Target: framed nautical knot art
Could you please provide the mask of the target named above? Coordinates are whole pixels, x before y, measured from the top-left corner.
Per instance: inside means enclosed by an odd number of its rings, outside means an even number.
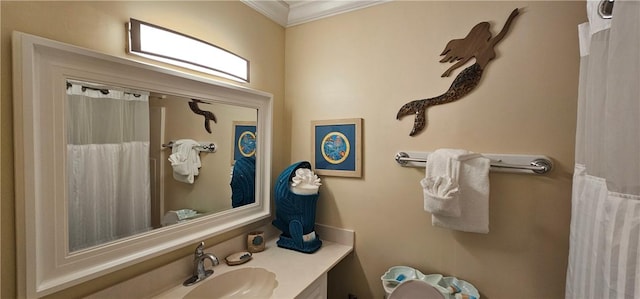
[[[351,119],[327,120],[311,121],[312,133],[312,159],[315,171],[319,175],[351,177],[361,177],[361,162],[362,158],[361,141],[361,132],[362,118],[355,118]]]
[[[233,135],[231,164],[233,165],[236,160],[243,157],[252,157],[255,155],[256,147],[256,122],[250,121],[232,121],[232,137]]]

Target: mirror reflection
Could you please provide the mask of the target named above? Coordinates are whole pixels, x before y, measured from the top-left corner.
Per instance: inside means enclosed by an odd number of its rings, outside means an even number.
[[[228,210],[255,202],[255,148],[257,113],[255,109],[224,104],[205,99],[192,99],[175,95],[110,86],[96,82],[67,80],[67,182],[69,251],[72,252],[199,217]]]

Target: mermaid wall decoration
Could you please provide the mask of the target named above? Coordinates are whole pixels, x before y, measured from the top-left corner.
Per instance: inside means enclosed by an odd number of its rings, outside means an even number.
[[[210,121],[217,123],[216,117],[215,116],[212,112],[204,110],[201,110],[198,105],[198,104],[202,103],[205,104],[209,104],[207,103],[197,99],[193,99],[188,103],[191,110],[195,113],[204,117],[204,126],[207,132],[210,134],[212,133],[210,123]]]
[[[444,50],[440,55],[444,57],[439,61],[442,63],[455,63],[443,73],[441,77],[447,77],[456,69],[468,62],[471,58],[475,58],[475,63],[461,71],[456,77],[447,91],[443,94],[432,98],[416,100],[407,103],[401,107],[396,116],[398,120],[405,116],[415,114],[414,124],[413,128],[409,135],[413,136],[422,131],[426,125],[426,109],[431,106],[443,104],[455,101],[463,97],[476,88],[481,78],[483,71],[491,60],[495,58],[496,54],[494,48],[505,36],[514,18],[520,13],[516,7],[511,13],[501,31],[493,39],[490,29],[490,24],[487,22],[482,22],[474,26],[467,36],[462,39],[455,39],[448,42]]]

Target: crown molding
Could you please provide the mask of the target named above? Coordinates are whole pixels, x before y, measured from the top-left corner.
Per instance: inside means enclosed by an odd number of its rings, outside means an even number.
[[[261,0],[240,0],[244,3],[283,26],[288,27],[344,13],[391,1],[393,0],[348,0],[343,1],[329,0],[303,1],[293,1],[273,0],[269,1]]]
[[[260,0],[240,0],[245,4],[281,25],[287,27],[288,24],[289,6],[287,3],[281,0],[272,0],[268,1]]]
[[[376,0],[328,1],[320,0],[318,1],[296,1],[289,5],[289,10],[287,26],[292,26],[348,12],[368,7],[382,3],[392,1],[390,0]]]

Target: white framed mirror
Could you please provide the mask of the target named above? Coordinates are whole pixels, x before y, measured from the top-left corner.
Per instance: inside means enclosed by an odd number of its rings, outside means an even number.
[[[270,216],[270,189],[272,118],[272,95],[262,92],[168,69],[108,55],[23,33],[13,32],[14,106],[16,190],[18,289],[27,298],[41,297],[193,243]],[[137,127],[143,130],[131,134],[144,137],[124,140],[144,144],[135,150],[144,154],[122,158],[124,169],[105,178],[105,158],[86,159],[85,147],[118,143],[112,136],[94,137],[92,122],[78,116],[78,111],[86,108],[85,98],[100,100],[105,95],[111,102],[116,95],[143,108],[142,114],[133,113],[120,125],[109,124],[107,133],[120,132],[121,128]],[[254,129],[247,152],[255,165],[254,190],[242,189],[254,199],[242,204],[233,204],[231,183],[235,149],[240,146],[236,134],[243,125]],[[206,149],[198,154],[200,167],[197,176],[191,180],[175,176],[175,169],[168,160],[180,140],[196,140]],[[135,198],[117,212],[120,203],[105,203],[98,196],[109,192],[102,189],[112,181],[123,181],[142,188],[124,197]],[[138,226],[97,234],[95,229],[102,226],[88,221],[114,223],[120,226],[128,222],[135,222]],[[124,111],[122,107],[112,108],[96,105],[93,109],[97,118],[107,116],[109,110]],[[210,111],[217,118],[214,123],[196,111]],[[166,221],[169,213],[178,217],[178,221]],[[206,148],[212,142],[217,148],[209,153]],[[96,189],[84,194],[78,189]]]

